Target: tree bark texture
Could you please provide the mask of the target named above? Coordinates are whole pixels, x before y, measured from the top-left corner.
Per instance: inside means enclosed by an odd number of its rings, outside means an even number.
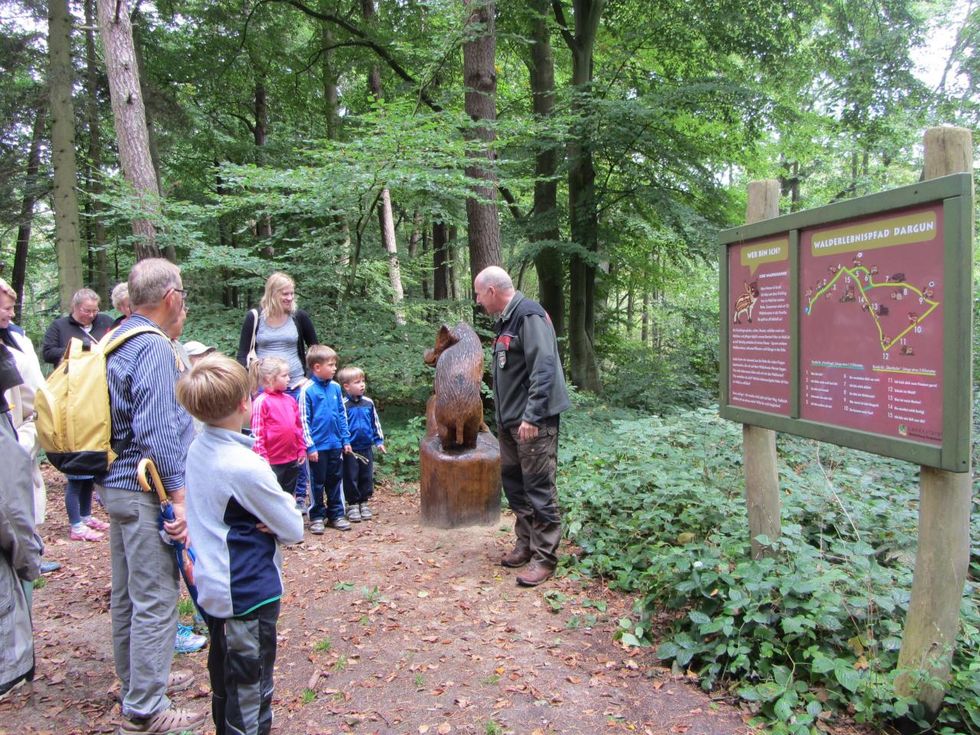
[[[45,129],[46,107],[44,101],[39,101],[32,133],[31,143],[28,155],[23,190],[23,195],[12,273],[11,286],[17,294],[15,313],[21,318],[24,300],[24,291],[26,276],[26,267],[32,230],[35,203],[38,197],[38,183],[37,178],[40,162],[40,151]]]
[[[502,265],[499,224],[496,200],[497,196],[497,179],[493,167],[494,155],[490,147],[495,139],[493,124],[496,120],[496,84],[495,60],[496,42],[494,21],[495,5],[491,0],[462,0],[468,13],[463,50],[465,97],[465,112],[476,125],[467,136],[476,143],[468,153],[470,164],[466,168],[466,175],[477,182],[471,187],[474,195],[466,200],[470,270],[474,276],[489,265]]]
[[[157,129],[155,123],[153,99],[153,91],[145,71],[146,67],[143,51],[142,36],[142,29],[145,22],[145,16],[139,11],[138,4],[131,17],[133,25],[133,41],[141,92],[143,97],[150,157],[157,185],[157,190],[162,197],[164,193],[162,177],[162,168],[159,151]],[[162,255],[172,262],[176,262],[176,251],[172,242],[167,245]]]
[[[450,293],[450,280],[449,269],[451,261],[451,256],[449,252],[447,225],[443,222],[434,222],[432,226],[433,279],[433,299],[437,301],[448,300]]]
[[[768,554],[768,548],[755,540],[757,536],[764,535],[771,541],[779,537],[781,531],[779,486],[776,459],[776,446],[775,431],[745,424],[743,428],[743,464],[745,473],[746,497],[750,536],[751,552],[754,559],[760,559]],[[751,182],[748,187],[746,223],[752,223],[778,216],[779,212],[780,182],[775,179]]]
[[[99,29],[102,39],[121,168],[126,179],[135,191],[145,216],[134,218],[132,228],[136,240],[135,249],[137,259],[160,256],[160,251],[156,243],[156,229],[151,218],[158,213],[160,193],[150,152],[149,139],[128,5],[124,0],[98,0]]]
[[[48,38],[49,68],[48,78],[50,98],[53,181],[53,206],[55,217],[55,244],[58,262],[60,307],[63,313],[69,310],[72,295],[83,285],[80,239],[79,210],[76,192],[76,172],[74,113],[72,94],[73,72],[71,60],[71,17],[66,0],[49,0],[49,34]]]
[[[109,296],[108,269],[106,253],[106,233],[102,216],[103,206],[98,197],[103,191],[101,176],[101,125],[98,102],[98,75],[95,34],[96,30],[95,0],[85,0],[84,7],[86,27],[85,38],[86,75],[85,79],[86,97],[86,117],[88,132],[88,210],[91,214],[90,227],[89,251],[94,254],[95,263],[93,284],[95,289],[107,303]]]
[[[570,261],[569,274],[570,297],[569,320],[569,349],[571,360],[570,370],[572,382],[581,389],[595,391],[601,388],[594,345],[595,297],[596,268],[593,259],[572,254]],[[595,174],[592,151],[588,140],[574,136],[568,150],[570,162],[568,179],[570,228],[571,240],[592,254],[598,255],[598,212],[595,194]],[[572,61],[573,113],[588,115],[592,90],[594,44],[605,0],[573,0],[574,34],[565,28],[563,34],[571,52]],[[558,0],[551,0],[560,24],[565,25]]]
[[[530,10],[532,14],[531,29],[531,59],[530,82],[534,115],[540,119],[548,119],[553,114],[555,94],[554,63],[548,21],[550,0],[532,0]],[[533,213],[530,240],[557,242],[560,238],[557,205],[557,181],[555,177],[558,163],[557,145],[552,141],[539,141],[540,148],[535,158],[535,177]],[[554,245],[543,247],[534,258],[539,288],[539,301],[551,317],[561,350],[564,351],[565,319],[563,280],[563,264],[560,251]]]
[[[900,674],[896,680],[896,690],[900,695],[916,697],[925,707],[928,714],[934,717],[942,706],[959,628],[960,608],[969,565],[972,471],[957,473],[924,467],[920,471],[920,494],[918,540],[910,602],[904,629],[898,664]],[[924,136],[925,159],[923,176],[927,179],[973,170],[971,132],[963,128],[943,127],[929,129]],[[972,335],[972,325],[966,324],[966,333]]]

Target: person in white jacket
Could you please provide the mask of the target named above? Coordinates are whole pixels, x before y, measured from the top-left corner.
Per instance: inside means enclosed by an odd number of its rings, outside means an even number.
[[[44,522],[46,511],[46,489],[39,465],[38,454],[40,448],[35,421],[35,397],[38,391],[44,390],[45,382],[34,346],[23,330],[13,322],[17,294],[4,279],[0,278],[0,341],[6,344],[14,358],[16,366],[24,382],[6,392],[7,403],[10,407],[13,425],[17,433],[18,442],[30,456],[33,462],[32,476],[35,524],[39,525]]]

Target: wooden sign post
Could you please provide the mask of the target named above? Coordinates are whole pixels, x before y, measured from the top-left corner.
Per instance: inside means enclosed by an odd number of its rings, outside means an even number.
[[[758,559],[766,555],[766,548],[755,539],[762,534],[774,541],[780,534],[780,502],[776,455],[775,431],[750,424],[743,424],[743,460],[752,557]],[[779,181],[773,179],[749,183],[746,221],[749,224],[778,216],[780,189]],[[722,310],[722,319],[728,319],[727,311]]]
[[[901,673],[896,681],[896,690],[900,695],[916,697],[933,716],[938,712],[945,694],[944,683],[948,678],[959,625],[960,607],[968,568],[970,545],[971,471],[953,472],[922,466],[920,474],[920,496],[918,542],[910,604],[904,630],[898,665]],[[973,172],[971,131],[958,128],[944,127],[929,129],[924,136],[925,154],[924,179],[931,179],[958,172]],[[973,333],[968,322],[959,326],[968,334]],[[972,396],[958,397],[972,406]]]

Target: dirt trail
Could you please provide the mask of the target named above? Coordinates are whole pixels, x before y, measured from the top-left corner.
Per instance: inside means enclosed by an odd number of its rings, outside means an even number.
[[[445,531],[425,528],[420,525],[417,494],[395,494],[381,487],[374,503],[375,518],[345,533],[330,530],[285,551],[287,596],[283,600],[277,667],[274,734],[287,735],[455,733],[553,735],[608,733],[680,733],[718,735],[749,732],[738,709],[712,700],[693,685],[652,664],[650,652],[628,652],[611,640],[619,619],[627,614],[631,601],[591,581],[563,577],[532,590],[516,586],[513,572],[494,563],[511,545],[510,519],[504,515],[497,526]],[[64,564],[35,594],[35,613],[38,671],[36,681],[0,704],[0,733],[102,733],[114,731],[118,710],[111,696],[114,684],[108,611],[110,574],[107,543],[69,542],[59,498],[61,483],[52,476],[49,483],[50,517],[45,529],[49,557]],[[178,656],[174,666],[195,670],[199,683],[193,691],[177,695],[178,704],[208,709],[206,652]]]

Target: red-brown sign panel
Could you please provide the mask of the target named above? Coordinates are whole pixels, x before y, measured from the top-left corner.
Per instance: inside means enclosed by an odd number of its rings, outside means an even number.
[[[790,269],[788,236],[781,235],[734,245],[728,249],[729,297],[729,401],[731,405],[788,416],[790,411]]]
[[[800,417],[807,420],[938,445],[942,443],[943,411],[943,205],[912,208],[800,231]]]

